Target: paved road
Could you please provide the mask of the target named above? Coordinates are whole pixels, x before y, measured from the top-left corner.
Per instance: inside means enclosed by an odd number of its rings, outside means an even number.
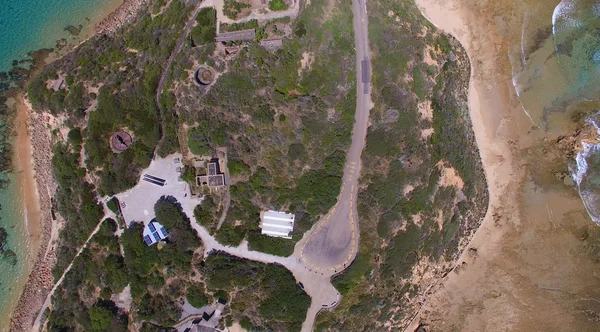
[[[317,273],[330,276],[338,273],[349,265],[357,254],[359,235],[356,204],[358,183],[361,165],[361,154],[365,144],[369,118],[369,112],[373,105],[370,97],[371,85],[370,51],[368,37],[368,26],[366,6],[366,0],[353,0],[354,25],[356,57],[357,97],[355,120],[351,145],[347,157],[340,195],[338,197],[338,203],[304,237],[296,247],[295,255],[300,257],[303,263]]]

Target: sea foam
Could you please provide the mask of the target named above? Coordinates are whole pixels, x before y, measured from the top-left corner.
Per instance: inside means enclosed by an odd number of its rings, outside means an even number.
[[[575,159],[576,163],[575,168],[572,172],[573,179],[577,185],[579,194],[590,217],[594,222],[600,225],[600,187],[596,180],[600,174],[597,173],[600,168],[600,144],[582,142],[583,150],[578,152]],[[594,126],[599,136],[600,134],[600,126],[598,120],[600,112],[593,117],[588,118],[587,122]]]

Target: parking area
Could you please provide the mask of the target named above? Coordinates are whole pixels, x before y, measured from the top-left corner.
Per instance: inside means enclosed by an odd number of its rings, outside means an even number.
[[[181,155],[175,154],[163,159],[158,158],[152,162],[149,168],[145,169],[140,176],[138,183],[135,187],[123,193],[117,195],[121,205],[121,209],[126,222],[128,225],[133,221],[143,222],[146,224],[155,217],[154,210],[154,205],[163,195],[172,195],[182,197],[191,197],[189,185],[184,181],[179,178],[184,164],[181,163]]]

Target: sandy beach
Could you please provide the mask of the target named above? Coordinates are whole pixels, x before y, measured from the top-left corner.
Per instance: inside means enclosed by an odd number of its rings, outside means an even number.
[[[50,115],[33,111],[31,104],[27,101],[26,96],[19,93],[15,98],[16,115],[14,124],[16,136],[15,159],[15,166],[19,173],[19,179],[26,204],[27,226],[31,241],[31,257],[36,258],[30,265],[29,274],[19,301],[11,319],[10,331],[29,331],[44,301],[49,290],[53,285],[51,270],[56,260],[54,248],[57,240],[57,222],[52,218],[51,209],[52,205],[51,198],[56,190],[57,186],[53,178],[51,161],[52,157],[51,140],[47,126],[50,120]],[[62,56],[97,33],[111,33],[123,24],[129,22],[145,2],[145,0],[114,0],[100,13],[90,20],[90,27],[83,30],[72,46],[60,50],[48,56],[46,62],[52,61]]]
[[[407,331],[413,331],[421,324],[433,331],[597,331],[598,294],[600,283],[598,268],[593,249],[598,243],[598,227],[590,221],[574,186],[563,183],[552,174],[566,169],[566,154],[554,144],[562,135],[569,135],[569,124],[564,132],[545,132],[536,127],[518,102],[512,82],[511,68],[508,56],[513,31],[508,27],[519,25],[513,2],[505,1],[441,0],[417,0],[417,4],[423,13],[433,24],[456,37],[466,49],[471,61],[472,69],[469,99],[470,113],[490,192],[490,204],[485,220],[458,262],[457,267],[426,298],[420,312]]]

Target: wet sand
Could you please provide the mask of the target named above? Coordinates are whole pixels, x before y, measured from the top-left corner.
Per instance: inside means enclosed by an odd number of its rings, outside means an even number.
[[[558,119],[561,129],[547,132],[536,127],[522,109],[512,84],[512,73],[508,55],[515,39],[511,28],[519,25],[520,16],[512,1],[438,0],[417,0],[417,4],[430,21],[459,40],[468,52],[472,67],[469,99],[470,113],[490,191],[490,205],[483,223],[459,261],[457,267],[431,292],[409,330],[413,331],[421,323],[431,331],[596,331],[600,329],[600,266],[598,262],[600,247],[600,230],[587,215],[575,187],[554,174],[567,172],[567,152],[554,143],[560,135],[570,135],[576,126],[564,118]],[[558,1],[544,1],[543,5],[552,8]]]

